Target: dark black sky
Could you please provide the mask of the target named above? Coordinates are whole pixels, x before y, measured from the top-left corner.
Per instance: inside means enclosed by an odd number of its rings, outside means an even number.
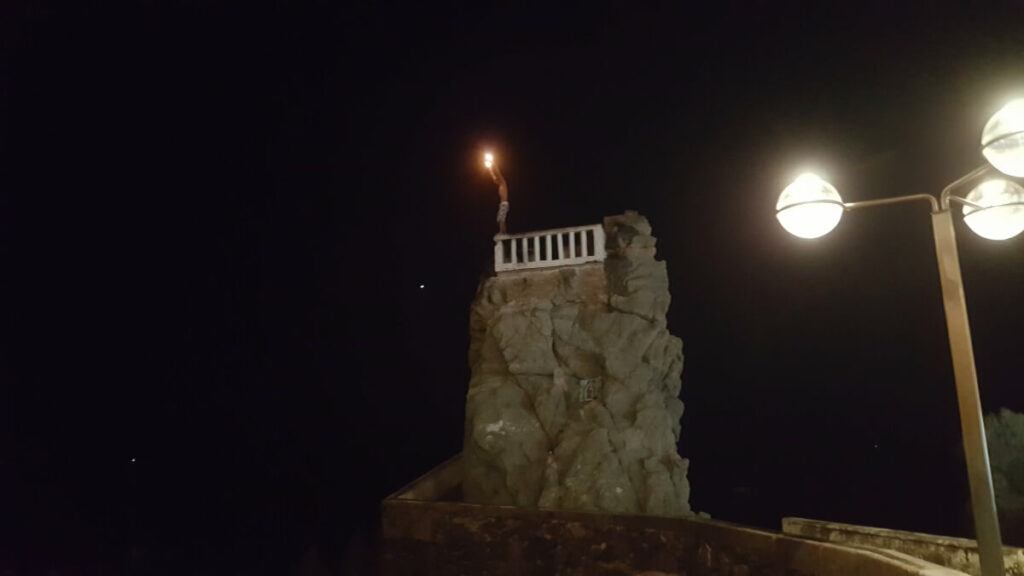
[[[0,363],[0,569],[102,567],[112,573],[282,573],[313,548],[337,572],[370,525],[380,498],[461,449],[467,309],[490,248],[496,197],[478,162],[483,146],[495,148],[511,185],[513,230],[584,224],[630,208],[650,216],[674,291],[669,328],[685,342],[683,455],[691,459],[692,504],[722,519],[770,527],[788,514],[953,534],[969,533],[957,416],[927,211],[918,205],[847,215],[834,233],[816,242],[796,241],[777,225],[772,210],[779,191],[803,167],[820,171],[850,200],[932,191],[978,164],[980,127],[1005,99],[1024,93],[1024,9],[1018,4],[904,9],[858,2],[840,13],[811,3],[648,4],[643,7],[459,4],[143,2],[79,6],[8,2],[0,10],[0,291],[4,304]],[[984,404],[1022,410],[1024,240],[995,243],[975,237],[957,221]]]

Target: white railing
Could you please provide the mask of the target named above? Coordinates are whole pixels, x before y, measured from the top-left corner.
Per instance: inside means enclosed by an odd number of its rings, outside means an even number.
[[[499,272],[580,264],[604,260],[606,256],[604,228],[601,224],[594,225],[539,231],[520,234],[499,234],[494,237],[495,272]]]

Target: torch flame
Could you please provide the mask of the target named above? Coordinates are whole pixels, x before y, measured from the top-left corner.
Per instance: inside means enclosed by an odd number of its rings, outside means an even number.
[[[484,166],[489,169],[493,166],[494,162],[494,157],[492,153],[488,152],[484,154]]]

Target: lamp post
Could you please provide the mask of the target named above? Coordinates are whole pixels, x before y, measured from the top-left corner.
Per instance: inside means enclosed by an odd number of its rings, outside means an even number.
[[[928,194],[915,194],[884,199],[846,203],[833,186],[816,175],[804,173],[783,190],[776,206],[778,220],[787,231],[801,238],[816,238],[828,233],[838,224],[844,212],[864,208],[907,202],[928,201],[932,216],[932,227],[959,408],[961,427],[982,576],[1004,576],[1002,545],[996,507],[963,285],[950,203],[961,204],[966,225],[981,236],[993,240],[1009,239],[1024,231],[1024,188],[1010,180],[989,177],[997,171],[1015,177],[1024,177],[1024,98],[1008,103],[990,119],[983,130],[982,153],[991,165],[983,165],[946,186],[938,198]],[[971,185],[976,185],[966,196],[956,195]]]

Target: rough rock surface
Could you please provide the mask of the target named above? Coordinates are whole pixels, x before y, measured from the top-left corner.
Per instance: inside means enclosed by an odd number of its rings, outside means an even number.
[[[1024,413],[1019,413],[1003,408],[997,413],[989,413],[984,418],[996,501],[1004,543],[1015,546],[1024,546]]]
[[[464,498],[477,503],[678,516],[691,515],[687,463],[676,451],[683,405],[679,398],[683,343],[667,331],[665,316],[670,300],[665,262],[655,260],[655,242],[648,220],[634,212],[604,219],[608,257],[604,263],[500,274],[483,280],[471,308],[469,359],[472,371],[467,398],[464,447]]]

